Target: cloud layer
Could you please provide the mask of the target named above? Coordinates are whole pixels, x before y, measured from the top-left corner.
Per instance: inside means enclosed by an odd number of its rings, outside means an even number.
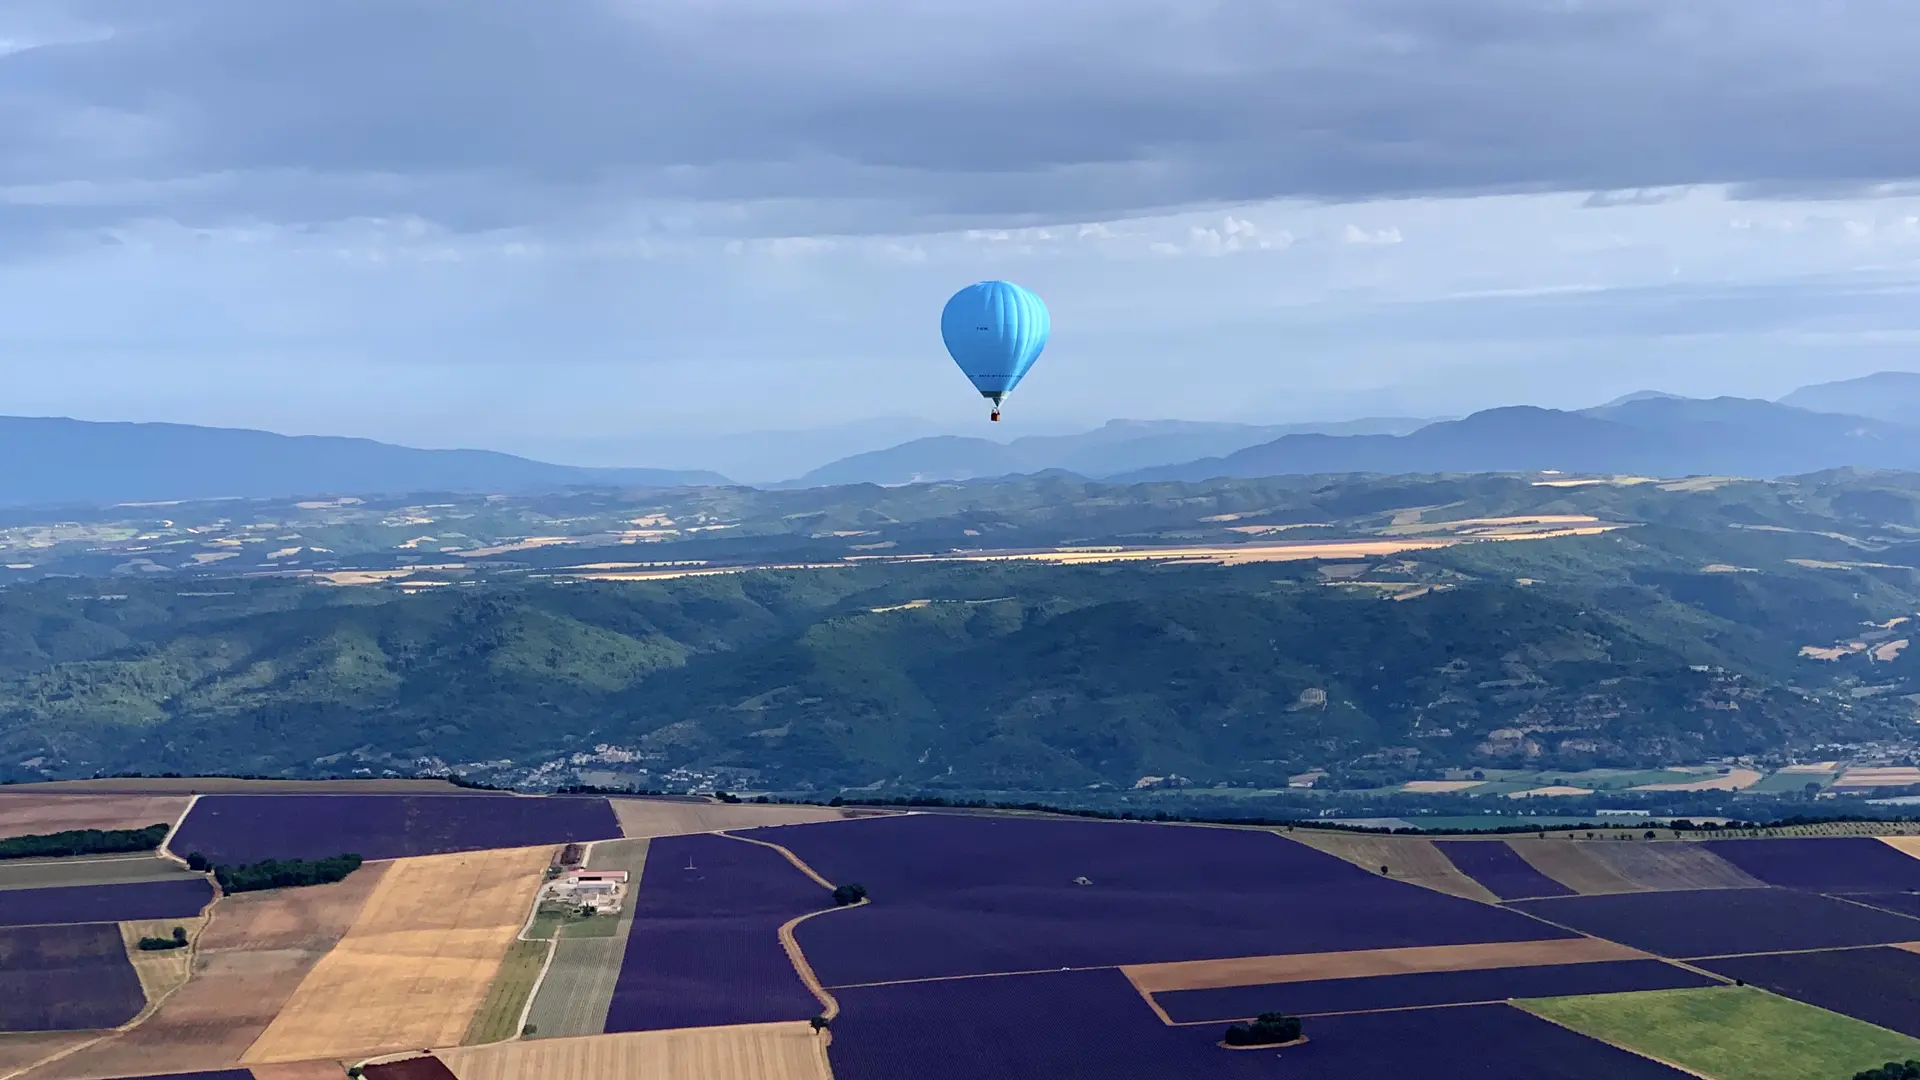
[[[247,425],[445,445],[487,445],[605,463],[703,465],[679,454],[710,433],[914,415],[979,433],[978,401],[947,362],[934,331],[941,302],[969,280],[1011,276],[1037,289],[1055,310],[1055,341],[1009,411],[1008,435],[1123,416],[1276,420],[1386,413],[1455,413],[1508,401],[1577,406],[1648,386],[1680,392],[1778,394],[1800,383],[1914,363],[1920,295],[1920,22],[1906,0],[249,0],[9,0],[0,6],[0,368],[8,412]]]
[[[1920,24],[1903,0],[1375,0],[969,0],[330,0],[322,5],[226,0],[86,0],[1,16],[0,173],[16,227],[164,213],[202,224],[251,217],[283,223],[413,215],[461,230],[572,223],[596,227],[627,214],[652,231],[695,230],[742,235],[915,232],[958,226],[1113,219],[1168,207],[1289,197],[1325,200],[1540,190],[1617,191],[1694,184],[1754,184],[1768,191],[1841,190],[1920,176],[1920,107]]]

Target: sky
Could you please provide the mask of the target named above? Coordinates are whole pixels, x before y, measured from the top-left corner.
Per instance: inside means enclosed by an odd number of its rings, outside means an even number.
[[[870,0],[5,0],[0,23],[0,413],[199,423],[502,449],[588,464],[695,466],[728,433],[817,429],[876,439],[922,428],[1007,436],[1085,428],[1115,417],[1279,422],[1381,415],[1454,415],[1502,403],[1580,407],[1638,390],[1773,397],[1810,382],[1920,366],[1919,23],[1908,0]],[[1053,312],[1053,340],[996,427],[939,344],[938,311],[953,290],[984,277],[1017,280],[1042,294]]]

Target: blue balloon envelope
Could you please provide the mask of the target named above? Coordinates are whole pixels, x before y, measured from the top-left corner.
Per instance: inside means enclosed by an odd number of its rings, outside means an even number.
[[[1050,316],[1043,302],[1033,292],[1009,282],[996,280],[976,283],[959,291],[947,303],[942,313],[941,332],[948,352],[980,393],[995,404],[991,419],[998,420],[1000,403],[1018,384],[1046,346],[1050,331]]]

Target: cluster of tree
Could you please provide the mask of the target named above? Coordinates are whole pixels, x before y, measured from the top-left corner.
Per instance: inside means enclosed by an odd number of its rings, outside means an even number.
[[[1853,1080],[1920,1080],[1920,1060],[1910,1060],[1904,1063],[1889,1062],[1880,1067],[1856,1073]]]
[[[1278,1013],[1263,1013],[1250,1024],[1235,1024],[1228,1028],[1223,1041],[1230,1046],[1262,1046],[1294,1042],[1302,1037],[1302,1022],[1297,1018]]]
[[[853,883],[837,886],[832,892],[833,900],[837,906],[847,906],[855,904],[867,899],[868,895],[867,890],[864,885]]]
[[[316,885],[340,881],[359,868],[363,858],[354,852],[317,860],[269,860],[235,867],[215,866],[203,855],[197,852],[187,855],[188,867],[199,872],[212,872],[222,891],[229,894],[277,888]]]
[[[0,839],[0,859],[43,858],[136,852],[156,849],[170,830],[167,824],[157,824],[141,829],[115,830],[83,829]]]
[[[175,926],[170,937],[143,936],[138,943],[138,949],[145,951],[165,951],[182,948],[188,946],[188,936],[184,927]]]

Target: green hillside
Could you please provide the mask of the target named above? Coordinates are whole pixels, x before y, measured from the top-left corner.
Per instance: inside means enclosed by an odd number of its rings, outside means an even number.
[[[888,508],[893,529],[951,530],[957,502],[994,505],[1008,534],[1031,542],[1062,516],[1164,542],[1246,542],[1258,532],[1205,532],[1282,516],[1335,522],[1313,531],[1367,539],[1469,518],[1582,513],[1628,526],[1601,535],[1482,542],[1376,557],[1231,566],[867,561],[646,582],[583,581],[526,562],[479,562],[436,589],[322,586],[306,578],[148,572],[22,582],[0,592],[0,777],[17,780],[121,770],[321,775],[442,769],[537,786],[580,781],[667,787],[691,781],[792,792],[1129,790],[1144,776],[1265,789],[1312,768],[1382,785],[1452,767],[1652,767],[1733,755],[1808,752],[1821,743],[1902,745],[1913,726],[1916,662],[1894,620],[1920,612],[1913,477],[1827,476],[1786,484],[1540,486],[1499,477],[1252,483],[1107,491],[1073,481],[1041,499],[1035,484],[701,495],[767,502],[838,499],[830,525]],[[708,542],[695,537],[647,544],[654,553]],[[845,543],[812,526],[810,543]],[[774,528],[749,514],[741,528]]]

